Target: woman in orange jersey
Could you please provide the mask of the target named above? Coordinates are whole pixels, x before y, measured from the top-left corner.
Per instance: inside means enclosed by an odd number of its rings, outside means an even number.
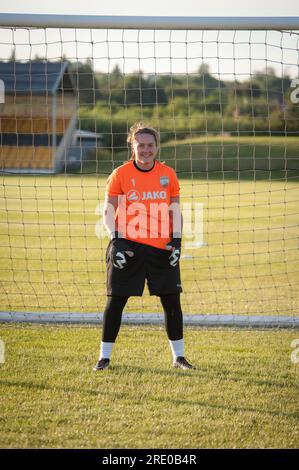
[[[109,367],[112,350],[120,328],[123,310],[130,296],[142,296],[146,280],[150,295],[159,296],[164,310],[166,329],[173,357],[173,366],[182,369],[194,369],[184,356],[183,319],[180,301],[181,285],[179,262],[181,249],[182,221],[179,203],[179,184],[175,171],[170,167],[156,160],[160,144],[159,133],[153,128],[136,122],[131,128],[127,140],[131,147],[131,159],[113,171],[107,181],[104,211],[104,224],[111,239],[106,251],[107,274],[107,303],[104,311],[102,337],[99,359],[93,371],[105,370]]]

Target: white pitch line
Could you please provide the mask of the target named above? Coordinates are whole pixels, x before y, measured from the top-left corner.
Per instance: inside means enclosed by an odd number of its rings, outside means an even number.
[[[299,317],[281,316],[234,315],[217,315],[213,314],[201,315],[196,314],[192,315],[183,315],[184,325],[203,326],[220,326],[266,328],[299,328]],[[77,324],[101,324],[103,320],[103,313],[49,313],[45,312],[41,313],[31,312],[0,312],[0,322],[19,323],[35,323],[44,324],[48,323]],[[164,324],[164,315],[151,313],[147,314],[131,313],[123,313],[122,324],[157,324],[161,325]]]

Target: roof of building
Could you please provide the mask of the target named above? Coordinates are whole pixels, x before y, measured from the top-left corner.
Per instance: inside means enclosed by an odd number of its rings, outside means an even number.
[[[71,74],[69,68],[70,63],[66,61],[62,62],[36,61],[26,62],[8,61],[10,62],[0,62],[0,79],[3,80],[5,87],[5,93],[11,94],[20,93],[41,94],[48,93],[53,94],[60,89],[67,91],[75,91],[76,88]]]

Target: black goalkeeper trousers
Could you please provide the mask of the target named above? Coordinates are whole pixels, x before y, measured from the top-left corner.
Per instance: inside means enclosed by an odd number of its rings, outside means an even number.
[[[125,306],[129,298],[128,296],[109,296],[106,305],[103,316],[102,342],[110,342],[114,343],[117,337],[121,325],[122,313]],[[176,293],[174,294],[169,294],[160,296],[161,303],[163,307],[164,312],[166,332],[169,340],[179,340],[183,338],[183,318],[180,300],[180,293]]]

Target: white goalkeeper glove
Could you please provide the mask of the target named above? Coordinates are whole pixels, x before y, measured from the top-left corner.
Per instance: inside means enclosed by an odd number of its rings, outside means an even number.
[[[120,237],[118,232],[115,232],[111,240],[110,251],[110,256],[114,267],[120,269],[124,269],[127,265],[128,261],[127,256],[132,257],[134,256],[134,253],[128,245],[125,239]]]
[[[178,265],[181,254],[181,238],[175,238],[175,237],[166,245],[166,249],[172,251],[170,256],[169,257],[169,262],[172,267],[174,267]]]

